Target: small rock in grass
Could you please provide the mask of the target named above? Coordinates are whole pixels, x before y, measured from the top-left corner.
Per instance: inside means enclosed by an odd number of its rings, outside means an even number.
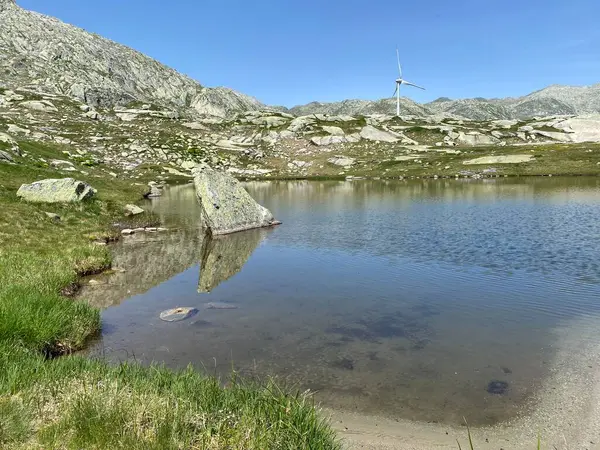
[[[166,232],[170,230],[167,228],[162,227],[158,227],[157,230],[159,232]]]
[[[157,228],[155,227],[146,227],[145,230],[147,232],[156,232],[157,230]]]
[[[124,208],[125,214],[127,216],[131,216],[138,215],[144,213],[143,209],[136,205],[131,204],[127,204]]]
[[[130,235],[134,234],[135,231],[132,229],[123,229],[121,232],[122,235]]]
[[[144,232],[146,228],[140,227],[138,228],[133,229],[133,232],[136,233]]]
[[[61,219],[61,218],[58,214],[50,212],[45,212],[45,214],[46,216],[54,221],[60,221]]]

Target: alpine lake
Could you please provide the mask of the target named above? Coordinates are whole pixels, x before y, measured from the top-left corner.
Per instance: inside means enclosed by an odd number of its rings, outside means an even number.
[[[253,181],[244,186],[259,203],[269,208],[283,224],[274,228],[243,232],[212,239],[199,226],[201,213],[192,185],[173,186],[143,207],[156,213],[171,232],[128,235],[112,246],[114,273],[91,277],[96,281],[83,287],[80,298],[102,308],[103,333],[87,352],[114,361],[158,362],[174,368],[194,367],[227,380],[233,370],[248,379],[274,377],[290,388],[315,392],[316,402],[333,409],[421,421],[460,424],[465,416],[473,426],[499,424],[535,408],[536,393],[555,368],[555,356],[583,339],[600,339],[600,178],[539,177],[462,180]],[[198,311],[184,320],[169,322],[159,319],[162,311],[178,307],[192,307]]]

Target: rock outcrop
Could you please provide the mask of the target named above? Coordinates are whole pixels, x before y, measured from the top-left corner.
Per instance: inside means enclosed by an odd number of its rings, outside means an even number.
[[[92,106],[109,107],[137,102],[146,102],[173,108],[188,108],[201,114],[221,116],[231,116],[240,111],[260,109],[264,107],[258,100],[226,88],[208,88],[149,57],[129,48],[53,18],[17,7],[13,0],[0,0],[0,71],[3,81],[22,86],[31,85],[44,92],[70,95]],[[25,107],[53,111],[53,105],[40,102],[29,102]]]
[[[97,191],[84,181],[77,181],[71,178],[65,178],[63,179],[47,179],[35,182],[31,184],[25,184],[20,187],[17,193],[18,197],[30,202],[49,203],[60,203],[79,202],[94,197]]]
[[[202,209],[203,225],[209,230],[212,235],[223,235],[251,229],[271,226],[279,223],[274,218],[271,212],[266,208],[258,204],[248,193],[236,179],[225,173],[216,171],[204,166],[193,169],[195,190],[197,197]]]

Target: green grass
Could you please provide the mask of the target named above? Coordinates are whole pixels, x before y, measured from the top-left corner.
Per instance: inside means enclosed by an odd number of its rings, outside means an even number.
[[[261,385],[248,384],[234,377],[224,386],[215,378],[202,375],[190,368],[176,372],[157,366],[146,368],[136,364],[109,365],[103,362],[74,356],[48,361],[37,355],[6,343],[0,343],[0,364],[11,369],[0,374],[0,412],[3,418],[0,430],[0,447],[56,449],[60,448],[131,449],[330,449],[340,448],[333,432],[325,421],[320,417],[309,396],[304,394],[289,395],[280,390],[274,382],[267,382]],[[43,421],[38,421],[43,411]]]
[[[288,394],[271,381],[253,385],[234,376],[225,384],[213,376],[192,370],[174,371],[158,366],[144,367],[135,363],[115,365],[71,354],[84,346],[101,328],[99,311],[84,303],[62,296],[62,292],[75,290],[80,275],[102,271],[110,267],[111,258],[107,247],[96,243],[114,239],[119,233],[111,224],[118,222],[125,226],[136,226],[125,222],[122,206],[139,200],[146,180],[129,181],[122,172],[115,178],[106,176],[100,167],[83,168],[88,174],[63,174],[47,167],[27,165],[22,158],[19,165],[0,164],[0,449],[262,449],[338,449],[340,445],[328,423],[322,419],[308,394]],[[15,193],[21,184],[44,178],[55,178],[73,176],[88,182],[99,191],[97,199],[79,204],[59,205],[31,204],[18,200]],[[60,158],[64,146],[20,142],[21,147],[34,158]],[[60,222],[48,218],[44,212],[52,212],[61,216]],[[155,218],[143,216],[135,220],[147,223]]]

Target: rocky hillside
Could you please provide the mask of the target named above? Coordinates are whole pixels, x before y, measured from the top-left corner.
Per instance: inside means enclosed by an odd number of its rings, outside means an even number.
[[[138,102],[157,104],[172,109],[186,109],[195,113],[225,117],[235,112],[260,109],[265,107],[255,99],[226,88],[205,88],[196,81],[134,50],[50,17],[22,9],[12,0],[0,0],[0,82],[8,87],[27,86],[39,91],[72,96],[94,107],[105,107],[117,105],[128,105]]]
[[[520,98],[490,99],[479,98],[454,100],[447,98],[441,98],[432,102],[422,105],[405,98],[401,98],[401,110],[403,115],[423,117],[439,115],[438,116],[482,121],[504,119],[529,119],[535,117],[543,117],[563,115],[580,115],[600,112],[600,84],[591,86],[577,87],[554,85]],[[383,99],[378,101],[358,100],[346,100],[341,102],[325,103],[315,102],[291,108],[290,112],[297,115],[302,115],[315,113],[328,114],[366,115],[371,114],[395,114],[396,104],[395,99]]]

